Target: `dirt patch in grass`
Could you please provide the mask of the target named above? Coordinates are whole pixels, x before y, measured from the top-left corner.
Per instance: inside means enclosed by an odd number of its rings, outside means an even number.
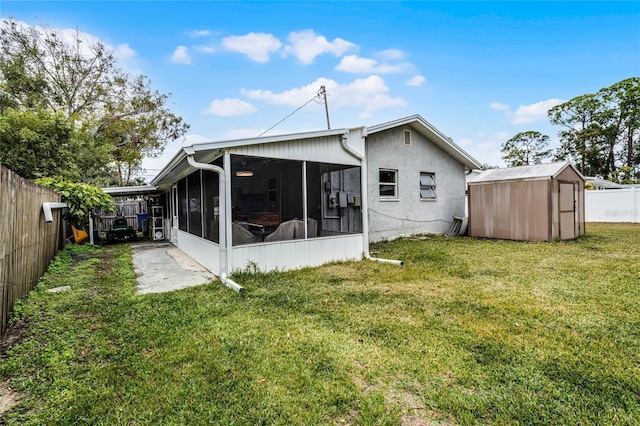
[[[6,381],[0,381],[0,422],[2,422],[3,414],[19,404],[20,400],[22,399],[22,395],[14,390],[9,386],[9,382],[5,380]]]
[[[27,334],[27,321],[24,319],[20,319],[7,325],[4,333],[0,337],[0,360],[6,358],[8,351],[16,345],[23,341]]]

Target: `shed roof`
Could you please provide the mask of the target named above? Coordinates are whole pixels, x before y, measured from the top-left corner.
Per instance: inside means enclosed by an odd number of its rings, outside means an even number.
[[[507,168],[495,169],[490,169],[483,172],[472,180],[468,182],[470,185],[479,183],[488,182],[512,180],[543,179],[553,179],[569,166],[584,180],[580,173],[570,162],[560,162],[544,164],[531,165]]]
[[[460,147],[453,142],[453,140],[445,135],[430,123],[418,114],[413,115],[377,125],[367,127],[367,134],[370,135],[390,129],[405,125],[408,125],[428,139],[445,152],[469,169],[479,168],[483,166],[474,158]]]

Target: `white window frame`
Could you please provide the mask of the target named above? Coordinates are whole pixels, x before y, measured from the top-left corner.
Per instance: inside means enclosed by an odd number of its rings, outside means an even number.
[[[432,172],[420,172],[420,186],[419,184],[420,192],[420,199],[426,201],[431,201],[436,200],[437,196],[436,189],[436,174]],[[431,191],[433,195],[428,196],[422,191]],[[430,178],[431,182],[423,181],[423,177],[426,178]]]
[[[379,186],[379,196],[381,200],[397,200],[399,191],[398,190],[398,169],[392,169],[380,168],[378,176]],[[394,182],[380,182],[380,174],[383,172],[388,172],[393,173],[394,178]],[[383,186],[392,187],[394,188],[394,195],[383,195],[382,190]]]

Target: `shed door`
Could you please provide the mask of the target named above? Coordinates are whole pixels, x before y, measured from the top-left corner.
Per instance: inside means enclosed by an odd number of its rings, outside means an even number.
[[[560,228],[560,239],[564,240],[569,239],[574,239],[578,235],[578,231],[576,228],[580,222],[577,219],[577,182],[559,181],[559,206]]]

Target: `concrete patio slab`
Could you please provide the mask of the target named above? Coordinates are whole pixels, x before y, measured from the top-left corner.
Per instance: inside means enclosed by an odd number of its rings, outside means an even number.
[[[206,284],[214,281],[218,278],[170,243],[145,242],[132,244],[134,269],[137,275],[137,294],[159,293],[172,291],[194,286]]]

